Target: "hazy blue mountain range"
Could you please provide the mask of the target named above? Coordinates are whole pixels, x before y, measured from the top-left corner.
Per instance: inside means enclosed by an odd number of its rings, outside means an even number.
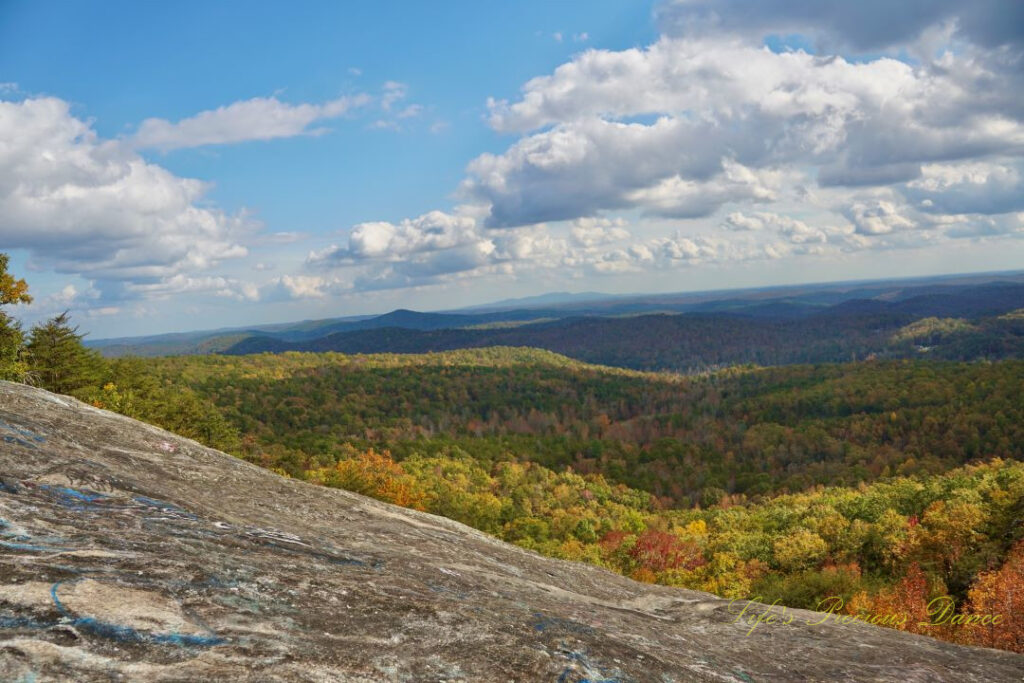
[[[235,354],[293,351],[336,351],[350,353],[436,351],[496,345],[540,347],[586,361],[627,367],[688,371],[737,363],[780,364],[799,362],[831,362],[872,355],[896,357],[923,355],[950,359],[998,358],[1020,356],[1022,344],[1021,317],[1009,314],[1024,307],[1024,275],[1018,273],[924,280],[853,283],[717,292],[604,297],[591,293],[576,296],[561,294],[507,302],[513,308],[485,307],[443,312],[420,312],[401,309],[378,316],[349,317],[232,329],[89,342],[107,356],[221,353]],[[953,330],[948,320],[960,321]],[[932,318],[947,322],[922,322]]]

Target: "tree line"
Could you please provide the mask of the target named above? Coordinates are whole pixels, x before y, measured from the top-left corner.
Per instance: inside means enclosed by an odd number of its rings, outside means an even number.
[[[215,405],[178,383],[156,380],[147,368],[132,358],[113,365],[83,343],[83,337],[66,311],[33,326],[26,333],[18,320],[6,312],[3,307],[32,303],[27,283],[8,272],[9,256],[0,252],[0,380],[17,381],[81,399],[157,425],[225,451],[237,451],[239,439],[237,430],[227,423]]]
[[[24,331],[0,308],[0,378],[29,382],[162,427],[287,475],[456,519],[512,543],[555,557],[597,564],[639,580],[812,609],[832,609],[899,628],[969,644],[1024,651],[1024,404],[1024,362],[972,363],[893,361],[771,368],[741,367],[689,377],[593,366],[537,349],[488,348],[416,355],[305,353],[105,360],[87,348],[66,313]],[[27,284],[7,273],[8,258],[0,254],[0,306],[30,303]],[[945,334],[950,323],[928,323],[923,333]],[[944,606],[941,623],[933,624],[935,605]]]

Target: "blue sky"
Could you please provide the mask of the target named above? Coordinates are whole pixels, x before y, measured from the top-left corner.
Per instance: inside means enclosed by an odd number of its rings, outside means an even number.
[[[274,228],[322,231],[348,227],[363,220],[398,220],[442,200],[460,182],[465,164],[482,151],[500,152],[506,141],[484,125],[487,96],[513,97],[523,82],[562,63],[594,40],[616,49],[646,44],[656,36],[649,4],[621,1],[586,3],[508,3],[451,2],[302,3],[290,11],[280,3],[13,2],[0,11],[0,60],[6,81],[15,81],[24,92],[52,94],[72,103],[75,115],[92,120],[95,130],[104,137],[117,137],[151,116],[175,120],[237,101],[276,95],[286,102],[320,102],[345,94],[379,91],[387,80],[408,85],[407,104],[423,105],[425,114],[403,124],[405,134],[368,133],[366,120],[330,122],[331,135],[224,148],[205,148],[153,155],[156,162],[179,175],[213,180],[217,184],[207,197],[229,210],[251,207]],[[594,37],[582,42],[571,37],[585,32]],[[435,123],[446,127],[442,133],[429,133]]]
[[[0,3],[0,244],[38,298],[18,314],[29,322],[67,308],[96,337],[379,312],[398,307],[441,309],[554,290],[644,292],[1018,268],[1023,262],[1022,133],[1020,4],[936,2],[895,14],[883,3],[746,3],[735,0],[474,3],[9,2]]]

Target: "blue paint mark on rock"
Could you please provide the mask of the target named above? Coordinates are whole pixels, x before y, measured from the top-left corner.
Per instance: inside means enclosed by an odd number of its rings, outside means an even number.
[[[156,633],[141,631],[132,627],[110,623],[90,617],[79,617],[72,615],[59,599],[58,590],[63,582],[57,582],[51,586],[50,594],[55,606],[66,622],[75,627],[102,637],[122,642],[162,644],[183,647],[209,647],[222,644],[228,641],[211,632],[209,636],[173,633]]]
[[[65,551],[71,549],[48,542],[53,537],[45,537],[32,543],[32,537],[19,528],[0,518],[0,546],[9,550],[15,550],[37,552],[56,552]]]
[[[21,629],[29,629],[40,630],[51,627],[56,624],[27,617],[23,617],[6,615],[0,615],[0,628]]]
[[[103,509],[105,503],[110,497],[103,494],[86,490],[78,490],[70,487],[46,485],[40,485],[40,489],[53,495],[59,504],[76,511],[93,511]]]
[[[24,541],[29,539],[29,536],[23,533],[20,533],[13,531],[14,527],[6,520],[0,518],[0,536],[18,541]]]
[[[45,442],[46,438],[33,432],[9,424],[0,420],[0,430],[11,432],[16,436],[6,435],[3,436],[3,442],[20,445],[29,448],[36,449],[36,444]]]
[[[29,448],[36,448],[35,445],[18,437],[8,435],[4,435],[2,440],[6,443],[11,444],[18,445]]]
[[[156,499],[144,496],[136,496],[133,500],[137,503],[144,506],[157,509],[164,513],[173,514],[180,517],[192,520],[198,520],[197,516],[180,507],[170,503]]]
[[[81,491],[68,487],[59,487],[43,485],[42,489],[55,492],[61,497],[88,503],[94,503],[106,499],[107,495],[86,491]]]
[[[607,669],[595,663],[586,654],[563,648],[560,653],[568,659],[577,663],[577,665],[566,667],[557,679],[558,683],[567,683],[572,680],[576,683],[627,683],[627,679],[617,675],[610,676],[606,673]],[[574,673],[582,676],[575,679],[569,677]]]

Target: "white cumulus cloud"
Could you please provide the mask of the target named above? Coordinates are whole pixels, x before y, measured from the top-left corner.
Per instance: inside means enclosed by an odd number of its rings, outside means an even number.
[[[1007,99],[993,84],[1013,85],[1006,62],[974,48],[916,66],[888,57],[856,61],[799,52],[778,53],[735,37],[664,38],[646,48],[620,51],[589,50],[547,75],[528,81],[519,101],[490,100],[490,123],[496,130],[524,135],[503,154],[483,154],[471,163],[462,190],[466,197],[492,206],[488,225],[509,226],[592,215],[598,211],[640,208],[665,217],[705,216],[727,202],[774,201],[779,181],[810,168],[820,186],[883,186],[919,179],[922,166],[973,157],[1024,155],[1024,130],[1019,103]]]
[[[166,151],[174,149],[291,137],[303,134],[318,133],[322,129],[310,129],[311,124],[341,116],[353,109],[367,104],[371,98],[363,93],[339,98],[320,104],[289,104],[274,97],[249,99],[202,112],[190,117],[174,122],[159,118],[150,118],[143,121],[130,141],[139,148],[153,148]]]
[[[206,187],[202,181],[178,177],[158,165],[149,163],[121,142],[99,138],[89,124],[70,114],[68,103],[56,98],[37,98],[14,102],[0,102],[0,242],[7,248],[27,249],[36,263],[62,273],[75,273],[94,280],[132,282],[155,289],[177,277],[208,269],[225,260],[243,257],[248,253],[244,240],[259,227],[244,214],[229,215],[202,202]]]

